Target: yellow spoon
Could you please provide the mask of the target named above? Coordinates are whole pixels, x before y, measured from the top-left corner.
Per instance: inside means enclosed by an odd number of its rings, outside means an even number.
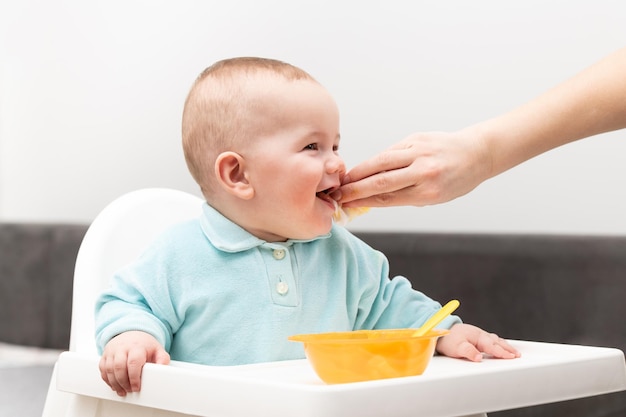
[[[413,336],[418,337],[423,336],[437,325],[444,319],[457,309],[460,304],[459,300],[451,300],[438,311],[418,329],[414,332]]]

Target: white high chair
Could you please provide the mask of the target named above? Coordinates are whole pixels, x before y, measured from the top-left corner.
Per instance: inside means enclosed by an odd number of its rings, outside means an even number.
[[[105,207],[92,223],[84,237],[77,256],[74,275],[70,343],[70,352],[94,356],[98,354],[95,343],[94,312],[95,301],[97,297],[108,285],[110,279],[116,270],[135,259],[149,243],[168,227],[178,222],[198,217],[201,212],[202,199],[181,191],[167,189],[153,188],[131,192],[120,197]],[[60,411],[65,407],[64,403],[73,396],[56,393],[56,384],[57,364],[54,371],[43,415],[53,417],[61,415]]]
[[[169,366],[146,364],[143,371],[141,392],[118,397],[101,379],[98,367],[99,358],[95,347],[93,315],[96,296],[107,286],[114,271],[134,259],[149,242],[166,228],[175,223],[200,216],[202,199],[183,192],[166,189],[145,189],[126,194],[111,203],[96,218],[86,233],[78,254],[75,271],[70,351],[62,353],[55,366],[44,410],[43,417],[198,416],[229,417],[258,416],[291,417],[295,415],[307,417],[383,416],[476,417],[488,412],[597,395],[626,389],[626,369],[623,353],[616,349],[518,341],[509,341],[522,352],[522,358],[513,360],[486,360],[478,364],[437,355],[422,376],[350,384],[326,385],[319,380],[305,360],[227,367],[204,366],[173,361]]]

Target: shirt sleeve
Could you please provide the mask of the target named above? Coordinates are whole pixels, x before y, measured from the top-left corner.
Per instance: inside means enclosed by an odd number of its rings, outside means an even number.
[[[413,288],[410,281],[402,276],[397,276],[392,279],[389,278],[389,264],[387,258],[380,252],[369,248],[371,253],[359,257],[367,264],[358,268],[366,276],[360,276],[358,285],[362,288],[369,288],[369,291],[362,292],[355,329],[376,329],[415,328],[419,327],[441,308],[441,304],[423,293]],[[451,315],[442,321],[436,328],[447,329],[462,321],[459,317]]]
[[[163,252],[157,247],[152,247],[135,262],[116,273],[109,288],[100,295],[96,302],[95,309],[95,318],[96,344],[100,354],[110,339],[121,333],[134,330],[143,331],[152,335],[161,343],[166,350],[170,350],[173,334],[180,323],[177,312],[174,307],[167,276],[167,264],[163,262]]]
[[[366,328],[417,328],[424,324],[427,320],[441,308],[441,304],[423,293],[412,288],[409,280],[402,276],[397,276],[392,279],[381,277],[381,283],[379,292],[373,298],[370,311],[365,323]],[[458,323],[462,320],[457,316],[451,315],[442,321],[436,328],[447,329]]]

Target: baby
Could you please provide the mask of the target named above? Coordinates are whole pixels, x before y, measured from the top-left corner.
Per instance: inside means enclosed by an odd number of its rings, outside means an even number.
[[[235,58],[218,62],[202,72],[193,85],[185,103],[182,124],[183,147],[188,167],[206,200],[200,218],[177,225],[163,234],[133,263],[116,273],[110,288],[99,297],[96,307],[96,340],[102,356],[99,366],[103,380],[120,395],[140,390],[141,370],[147,361],[166,365],[170,359],[213,365],[232,365],[305,358],[302,344],[288,341],[288,336],[299,333],[420,327],[441,305],[413,288],[405,277],[390,278],[387,258],[332,221],[336,203],[328,195],[339,187],[346,168],[338,152],[340,140],[338,108],[330,94],[307,73],[296,67],[276,60],[257,58]],[[441,354],[480,362],[483,352],[498,358],[515,358],[520,354],[503,339],[449,316],[439,327],[450,328],[450,334],[438,340],[437,351]]]

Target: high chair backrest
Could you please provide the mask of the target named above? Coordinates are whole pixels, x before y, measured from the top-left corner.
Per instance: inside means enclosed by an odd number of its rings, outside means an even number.
[[[118,198],[105,207],[88,228],[79,250],[75,266],[70,343],[70,351],[96,354],[94,318],[94,309],[95,301],[101,291],[107,287],[114,272],[137,257],[144,248],[158,235],[173,224],[200,216],[203,199],[188,193],[172,189],[158,188],[149,188],[130,192]]]

